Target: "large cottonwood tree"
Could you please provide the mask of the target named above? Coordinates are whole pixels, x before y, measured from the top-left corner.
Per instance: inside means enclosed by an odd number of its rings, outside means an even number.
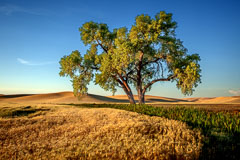
[[[144,94],[150,90],[152,85],[158,82],[167,81],[176,82],[177,89],[181,89],[182,93],[186,95],[191,95],[193,92],[195,87],[201,82],[200,77],[201,68],[199,64],[200,58],[198,54],[187,54],[187,49],[183,46],[182,41],[176,38],[175,31],[177,24],[176,22],[172,20],[172,14],[162,11],[153,18],[143,14],[136,17],[134,25],[133,24],[130,30],[125,27],[114,29],[110,31],[107,25],[102,23],[88,22],[82,25],[83,26],[79,29],[81,38],[84,44],[89,47],[88,51],[82,56],[79,51],[73,51],[70,55],[62,57],[60,63],[61,67],[60,76],[70,76],[72,80],[74,92],[75,96],[80,96],[87,93],[89,82],[93,80],[95,84],[99,84],[103,89],[112,91],[114,93],[118,87],[122,88],[125,92],[129,99],[130,103],[135,104],[136,102],[133,95],[132,88],[136,88],[139,99],[139,103],[145,103]]]

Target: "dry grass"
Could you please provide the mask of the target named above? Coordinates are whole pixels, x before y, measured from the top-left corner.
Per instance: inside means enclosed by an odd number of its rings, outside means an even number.
[[[130,112],[120,110],[101,108],[103,109],[88,109],[68,107],[60,107],[46,114],[33,117],[5,118],[0,118],[0,159],[194,159],[199,156],[201,148],[201,136],[199,131],[190,130],[185,123],[158,117],[151,117]]]

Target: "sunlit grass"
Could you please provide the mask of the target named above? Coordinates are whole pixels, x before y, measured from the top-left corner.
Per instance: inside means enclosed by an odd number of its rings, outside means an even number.
[[[94,159],[186,159],[217,159],[221,158],[230,159],[238,159],[239,155],[239,122],[240,116],[239,112],[215,112],[204,110],[194,109],[194,107],[178,107],[174,106],[162,107],[157,107],[145,105],[107,104],[80,104],[62,105],[40,104],[36,105],[28,104],[12,104],[8,103],[0,107],[0,137],[0,159]]]
[[[25,115],[25,116],[10,118],[0,118],[0,159],[89,159],[177,159],[194,159],[198,158],[201,151],[202,143],[202,137],[199,130],[191,130],[185,123],[177,121],[159,117],[143,115],[136,113],[119,110],[103,108],[96,109],[68,107],[59,107],[50,112],[46,111],[46,113],[33,116]]]
[[[147,105],[140,105],[110,104],[82,104],[81,106],[77,105],[75,106],[83,107],[102,108],[104,107],[120,109],[131,111],[147,115],[163,117],[176,120],[181,121],[186,123],[193,128],[200,129],[205,138],[204,138],[202,151],[200,157],[200,159],[233,159],[240,159],[239,149],[240,150],[240,112],[220,111],[217,112],[204,109],[199,106],[197,108],[199,109],[194,109],[194,106],[190,107],[191,106],[185,107],[180,107],[176,105],[168,106],[161,107],[161,106],[156,107]]]

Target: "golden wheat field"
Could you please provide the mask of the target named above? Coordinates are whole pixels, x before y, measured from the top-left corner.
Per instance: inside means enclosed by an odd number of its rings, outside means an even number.
[[[202,143],[202,136],[199,131],[190,129],[185,123],[160,117],[152,117],[136,113],[113,109],[105,108],[98,109],[96,108],[80,108],[65,106],[37,105],[39,106],[27,106],[28,110],[32,108],[37,110],[37,112],[24,116],[11,118],[0,118],[0,159],[196,159],[200,154]],[[5,110],[9,109],[6,105],[0,109]],[[19,106],[18,107],[15,103],[14,108],[24,108]]]

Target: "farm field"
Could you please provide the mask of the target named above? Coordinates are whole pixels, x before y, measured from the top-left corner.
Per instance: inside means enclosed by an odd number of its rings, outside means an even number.
[[[173,99],[164,97],[150,96],[146,99],[151,103],[142,106],[125,104],[124,96],[106,97],[94,95],[89,95],[84,97],[79,101],[74,97],[71,92],[61,92],[61,93],[26,95],[0,95],[0,144],[1,148],[0,153],[0,159],[98,159],[175,159],[217,159],[221,158],[230,159],[239,159],[239,154],[240,144],[239,139],[240,127],[240,116],[239,112],[240,106],[236,97],[228,97],[236,103],[229,100],[227,104],[222,102],[216,103],[194,103],[185,99]],[[153,102],[153,98],[157,99],[161,101],[165,100],[164,103],[157,103]],[[214,99],[224,99],[226,102],[226,98],[211,98]]]

